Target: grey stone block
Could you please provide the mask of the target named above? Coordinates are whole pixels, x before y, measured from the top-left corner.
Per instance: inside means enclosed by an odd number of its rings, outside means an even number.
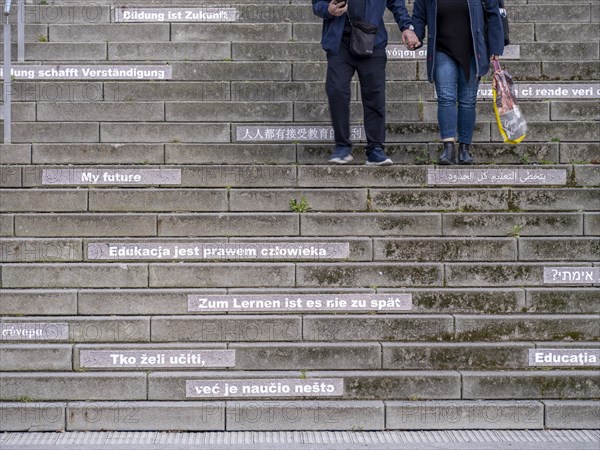
[[[278,187],[297,187],[297,182],[296,167],[289,165],[206,165],[204,166],[187,166],[182,169],[182,186],[189,187],[226,187],[230,188],[237,187],[253,187],[257,188]]]
[[[0,164],[27,164],[31,163],[31,145],[27,144],[0,144]]]
[[[105,82],[103,96],[104,101],[119,102],[146,101],[188,101],[192,100],[197,101],[231,101],[229,84],[221,81],[215,82],[181,82],[168,80],[170,81],[157,81]]]
[[[480,189],[476,188],[470,189],[443,188],[445,189],[374,189],[370,191],[372,204],[374,208],[385,211],[441,211],[456,210],[473,211],[504,210],[508,208],[509,191],[502,189]]]
[[[519,23],[526,23],[530,22],[544,24],[549,24],[553,25],[559,23],[583,23],[590,22],[590,12],[587,5],[581,4],[576,5],[566,13],[562,9],[560,4],[551,4],[537,5],[538,4],[519,5],[512,8],[508,12],[510,20]]]
[[[201,144],[197,145],[191,144],[167,144],[165,147],[165,162],[172,164],[226,164],[230,163],[237,164],[287,164],[296,161],[296,150],[294,144],[281,145],[257,144],[259,145],[251,144],[243,146],[236,144]]]
[[[597,102],[580,102],[572,101],[566,102],[553,102],[551,106],[552,111],[551,114],[551,120],[555,121],[584,120],[595,121],[600,120],[600,107]]]
[[[138,143],[160,143],[169,142],[173,143],[182,142],[230,142],[230,128],[229,124],[214,123],[212,124],[200,123],[164,123],[146,124],[124,123],[102,123],[100,131],[101,142]]]
[[[158,219],[158,236],[168,236],[172,237],[183,236],[275,236],[299,236],[299,219],[298,214],[216,214],[177,215],[160,215]]]
[[[598,261],[600,253],[600,240],[593,238],[523,238],[519,240],[519,260],[530,261]]]
[[[547,400],[543,402],[545,409],[545,427],[548,429],[600,429],[600,401],[595,400],[585,401],[570,400],[558,401]]]
[[[14,215],[4,214],[0,214],[0,236],[5,237],[14,236]]]
[[[37,189],[33,190],[29,189],[12,189],[0,191],[0,202],[3,212],[13,211],[18,212],[74,212],[87,210],[87,192],[79,190],[51,190]]]
[[[50,41],[67,43],[70,42],[118,42],[122,43],[129,42],[145,42],[148,38],[148,36],[152,36],[152,42],[170,41],[170,35],[169,24],[117,24],[113,23],[107,24],[87,24],[83,25],[69,24],[51,24],[49,26],[49,31]]]
[[[225,402],[144,402],[134,401],[132,402],[88,402],[69,403],[67,407],[67,420],[66,429],[70,431],[201,431],[225,431]]]
[[[505,287],[516,286],[540,286],[544,285],[544,267],[531,263],[508,263],[504,264],[482,263],[477,264],[459,263],[454,263],[445,265],[445,273],[446,281],[448,286],[482,287],[491,286]]]
[[[449,213],[443,214],[443,227],[445,236],[508,236],[516,233],[520,236],[570,236],[583,234],[583,217],[581,213],[567,213],[557,212],[555,213],[501,213],[487,214],[467,213],[457,214]]]
[[[256,81],[234,81],[231,85],[231,96],[234,101],[255,101],[278,102],[294,102],[295,109],[304,108],[311,102],[319,102],[318,109],[327,108],[326,104],[328,100],[326,92],[322,81],[315,82],[313,81],[276,81],[272,82]],[[351,82],[351,100],[356,101],[358,84],[355,82]],[[328,115],[325,121],[329,121]],[[314,121],[322,121],[318,119]]]
[[[374,239],[374,260],[393,261],[510,261],[517,261],[517,241],[511,238],[499,239],[469,239],[435,238],[422,239],[406,238],[395,238],[393,239]]]
[[[407,402],[387,401],[386,406],[386,427],[390,429],[415,430],[445,430],[449,428],[456,429],[514,429],[544,429],[544,406],[541,402],[527,401],[451,401]]]
[[[232,42],[232,59],[235,61],[293,61],[322,60],[324,57],[324,53],[320,46],[316,43],[288,42]]]
[[[62,24],[88,24],[109,23],[111,15],[109,6],[96,3],[92,5],[69,5],[67,9],[64,4],[51,5],[29,4],[25,5],[25,14],[28,19],[27,23]],[[16,14],[12,18],[16,21]]]
[[[570,371],[555,370],[531,372],[527,371],[486,372],[462,372],[463,380],[463,399],[511,399],[515,398],[526,399],[593,399],[598,398],[600,391],[600,376],[597,371]]]
[[[226,416],[227,420],[227,431],[252,431],[257,429],[279,431],[290,430],[347,430],[351,429],[372,430],[380,430],[384,428],[384,404],[380,401],[324,401],[320,400],[310,401],[262,401],[255,401],[227,402]]]
[[[388,287],[411,286],[433,286],[442,284],[442,266],[437,264],[425,264],[417,263],[413,264],[395,263],[350,263],[334,265],[330,264],[308,263],[301,263],[297,265],[296,278],[296,285],[302,287],[364,287],[371,286]]]
[[[101,290],[80,290],[78,296],[78,308],[80,314],[87,315],[153,315],[188,314],[188,308],[187,295],[195,291],[177,290],[163,290],[157,289],[147,290],[139,289],[131,290],[125,289],[111,290],[103,289]],[[203,290],[207,295],[214,294],[224,294],[226,290]]]
[[[86,103],[62,102],[49,103],[43,102],[37,102],[37,120],[40,122],[77,122],[88,121],[135,122],[146,122],[165,121],[164,103],[160,102],[90,102]]]
[[[305,340],[316,341],[426,341],[435,340],[452,335],[454,328],[453,317],[445,315],[388,315],[382,316],[364,315],[338,316],[313,315],[303,317],[303,336]]]
[[[597,165],[578,165],[574,167],[575,175],[577,186],[585,186],[596,187],[600,186],[600,170]]]
[[[266,315],[256,316],[248,315],[246,316],[201,316],[193,317],[185,316],[153,317],[152,322],[152,341],[165,342],[205,342],[228,341],[251,342],[290,341],[301,339],[302,318],[291,316],[270,316]]]
[[[24,290],[4,290],[0,291],[0,314],[5,315],[18,315],[16,314],[45,316],[76,315],[78,310],[77,301],[77,291],[61,290],[57,291],[28,289]]]
[[[179,287],[215,288],[220,287],[261,287],[266,286],[277,287],[294,286],[295,266],[291,263],[226,263],[220,264],[200,263],[198,264],[150,264],[149,273],[149,279],[150,287],[170,287],[174,288]]]
[[[381,369],[381,348],[379,343],[357,343],[345,344],[323,343],[283,343],[279,344],[265,343],[257,343],[245,344],[235,343],[229,345],[229,348],[236,351],[236,370],[338,370],[367,369]]]
[[[4,188],[4,187],[8,188],[21,187],[22,181],[22,172],[21,167],[17,166],[9,165],[0,166],[0,187]]]
[[[555,288],[549,289],[527,289],[527,307],[529,312],[537,313],[600,313],[600,306],[597,301],[597,293],[595,289],[591,288],[563,289]]]
[[[600,213],[585,213],[584,216],[584,234],[591,236],[600,236]]]
[[[2,396],[3,400],[13,401],[22,398],[29,398],[36,401],[79,400],[116,400],[121,401],[146,399],[146,375],[134,373],[103,374],[91,373],[68,373],[41,372],[37,373],[0,373],[0,380],[2,384]]]
[[[599,76],[596,68],[598,64],[594,61],[570,61],[566,62],[560,61],[549,61],[543,63],[541,74],[545,79],[558,80],[598,80]]]
[[[47,37],[48,35],[48,26],[45,24],[34,24],[26,23],[25,26],[25,42],[39,42],[40,36]],[[17,42],[17,32],[12,32],[12,43]],[[0,42],[4,43],[4,37],[3,34],[0,38]],[[15,11],[13,14],[17,13]]]
[[[350,214],[334,213],[320,213],[318,214],[302,214],[301,219],[301,235],[306,236],[345,236],[349,235],[358,236],[428,236],[441,234],[441,214],[395,214],[373,213]]]
[[[402,292],[411,292],[413,299],[413,311],[421,313],[472,313],[476,314],[480,313],[495,314],[519,312],[526,306],[524,289],[485,289],[477,288],[475,289],[403,289]],[[378,289],[379,293],[391,292],[391,289]],[[393,292],[397,292],[396,288]]]
[[[164,162],[164,152],[163,145],[157,144],[112,144],[34,144],[32,158],[34,164],[136,164],[142,162],[146,162],[152,164],[159,164]]]
[[[196,121],[210,121],[217,117],[221,121],[251,122],[258,121],[276,121],[293,121],[292,102],[227,102],[179,102],[175,103],[167,102],[165,106],[166,121],[173,122]]]
[[[12,121],[17,122],[36,122],[36,107],[35,103],[31,102],[25,103],[18,103],[14,102],[16,103],[12,103],[11,117]],[[0,121],[4,121],[4,110],[3,107],[0,111]]]
[[[527,352],[529,348],[533,348],[533,344],[505,343],[500,345],[495,343],[452,344],[444,343],[383,343],[383,369],[418,370],[499,370],[528,368],[527,361]]]
[[[560,161],[563,163],[583,163],[598,162],[599,158],[598,155],[600,151],[600,144],[596,143],[560,143]]]
[[[137,43],[108,43],[108,60],[123,61],[169,61],[178,60],[215,61],[231,58],[231,51],[230,44],[226,42],[213,42],[209,43],[189,42],[182,43],[178,42],[153,42],[152,46],[145,43],[139,42]]]
[[[154,189],[150,190],[130,189],[120,189],[116,190],[94,190],[89,192],[89,211],[98,211],[131,212],[137,211],[168,212],[203,211],[228,211],[228,195],[225,189],[218,190],[214,189],[199,190],[183,189]]]
[[[550,26],[543,24],[536,25],[536,42],[565,42],[565,35],[570,36],[569,40],[573,39],[579,42],[597,42],[597,40],[593,37],[598,35],[597,24],[591,23],[586,24],[584,23],[573,24],[569,23],[557,23]]]
[[[173,79],[178,80],[203,81],[220,81],[224,80],[239,81],[287,81],[291,80],[292,74],[292,68],[290,62],[262,62],[258,61],[246,62],[233,61],[218,62],[204,61],[202,62],[177,62],[173,63]]]
[[[525,43],[521,44],[521,57],[525,60],[540,61],[538,60],[559,61],[563,61],[571,59],[583,61],[590,60],[598,60],[598,42],[582,42],[578,41],[578,44],[561,42],[562,43],[546,43],[542,42],[530,43]]]
[[[71,288],[148,287],[148,267],[144,264],[96,264],[13,264],[4,266],[2,272],[2,286],[6,288]]]
[[[295,200],[299,203],[304,196],[312,211],[364,211],[367,207],[367,189],[317,189],[295,190],[287,189],[267,190],[263,189],[247,190],[236,190],[230,191],[230,211],[291,211],[290,201]]]
[[[218,41],[225,41],[242,40],[252,42],[279,41],[286,41],[291,39],[292,35],[292,24],[288,23],[263,25],[264,24],[242,23],[175,23],[171,25],[171,40],[175,42]]]
[[[455,315],[455,321],[456,339],[460,341],[526,341],[530,340],[539,341],[559,341],[563,340],[578,341],[594,340],[600,338],[600,330],[597,319],[592,315],[505,315],[483,316],[469,316]]]
[[[374,371],[370,372],[343,372],[346,389],[346,398],[361,399],[399,400],[406,399],[456,399],[460,398],[460,374],[452,371],[437,371],[433,372],[417,371]],[[330,376],[336,372],[318,372],[318,376]],[[309,372],[309,376],[316,376],[317,372]]]
[[[107,53],[106,48],[106,44],[102,43],[63,43],[49,42],[41,43],[37,42],[35,43],[26,43],[25,48],[28,60],[51,61],[92,61],[96,62],[106,60]]]
[[[0,432],[25,432],[48,431],[61,431],[65,429],[65,404],[57,402],[53,403],[42,403],[4,402],[0,404]]]
[[[0,261],[5,262],[76,262],[82,260],[82,245],[81,240],[75,239],[0,239]]]
[[[13,122],[13,142],[18,143],[30,143],[34,142],[39,143],[91,143],[98,142],[99,138],[99,127],[98,123],[86,122],[35,122],[31,123],[23,122]]]
[[[65,331],[65,337],[71,342],[146,342],[150,340],[150,318],[133,316],[123,317],[110,316],[100,317],[48,317],[29,317],[12,317],[9,323],[23,325],[34,323],[40,325],[35,328],[40,329],[45,326],[48,335],[56,333],[59,328],[56,324],[66,324]]]
[[[3,344],[0,348],[0,365],[3,371],[70,371],[72,368],[72,347],[69,345],[19,345]]]
[[[15,81],[13,85],[13,101],[18,102],[35,102],[39,101],[52,102],[63,101],[86,102],[95,101],[99,102],[105,100],[103,82],[87,81],[80,82],[74,81]],[[33,142],[46,142],[44,141],[36,140]],[[78,142],[90,142],[88,141],[75,141]],[[64,140],[55,142],[64,142]]]
[[[426,183],[426,166],[393,166],[381,167],[380,170],[372,171],[372,167],[358,166],[333,166],[300,166],[298,174],[298,182],[300,186],[321,187],[335,187],[339,186],[350,187],[360,187],[371,186],[375,187],[416,186],[420,186]]]
[[[156,215],[136,215],[116,214],[62,215],[58,214],[52,215],[31,214],[15,216],[15,234],[19,236],[62,237],[78,236],[89,237],[112,236],[116,237],[121,236],[156,236]]]

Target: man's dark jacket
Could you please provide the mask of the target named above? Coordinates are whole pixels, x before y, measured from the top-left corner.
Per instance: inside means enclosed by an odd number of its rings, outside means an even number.
[[[387,44],[387,34],[383,19],[386,7],[391,10],[402,32],[412,24],[410,16],[406,8],[404,0],[364,0],[366,3],[366,14],[364,21],[378,26],[378,29],[375,40],[375,48],[384,48]],[[330,54],[338,54],[345,25],[345,14],[338,17],[333,16],[328,12],[328,8],[330,1],[320,0],[312,0],[313,10],[316,15],[324,19],[323,24],[322,39],[321,43],[324,50]],[[356,1],[354,0],[347,0],[350,2]]]
[[[470,15],[471,29],[477,66],[477,77],[483,77],[489,70],[489,58],[493,55],[502,55],[504,50],[504,39],[503,28],[499,9],[498,0],[467,0]],[[434,58],[436,49],[436,44],[437,0],[415,0],[412,19],[414,23],[415,33],[422,43],[425,36],[425,27],[428,26],[427,39],[427,71],[429,82],[433,81]],[[487,18],[487,36],[485,23]]]

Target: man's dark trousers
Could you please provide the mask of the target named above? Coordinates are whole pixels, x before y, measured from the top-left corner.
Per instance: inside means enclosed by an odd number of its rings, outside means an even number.
[[[351,82],[353,76],[356,71],[359,77],[364,114],[364,119],[367,142],[367,151],[377,146],[382,148],[386,138],[385,119],[385,91],[387,54],[385,48],[375,49],[372,58],[358,58],[352,55],[347,47],[347,43],[343,41],[340,46],[340,52],[336,55],[327,54],[328,64],[326,86],[335,138],[336,147],[351,148],[350,133],[350,116]]]

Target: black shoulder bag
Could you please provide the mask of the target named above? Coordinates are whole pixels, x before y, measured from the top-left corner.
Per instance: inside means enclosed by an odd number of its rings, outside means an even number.
[[[373,53],[375,39],[378,27],[377,26],[364,21],[358,20],[356,16],[354,21],[350,18],[349,9],[348,12],[348,18],[350,22],[351,28],[350,46],[349,51],[355,56],[361,58],[367,58],[372,57]]]

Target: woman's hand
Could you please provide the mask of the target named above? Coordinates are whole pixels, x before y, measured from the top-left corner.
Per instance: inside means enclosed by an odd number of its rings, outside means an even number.
[[[490,57],[490,61],[497,61],[499,60],[499,56],[497,55],[493,55]]]
[[[337,17],[341,16],[346,13],[348,9],[348,5],[347,2],[343,1],[340,0],[338,4],[338,0],[333,0],[329,3],[328,10],[329,14],[333,16]]]

